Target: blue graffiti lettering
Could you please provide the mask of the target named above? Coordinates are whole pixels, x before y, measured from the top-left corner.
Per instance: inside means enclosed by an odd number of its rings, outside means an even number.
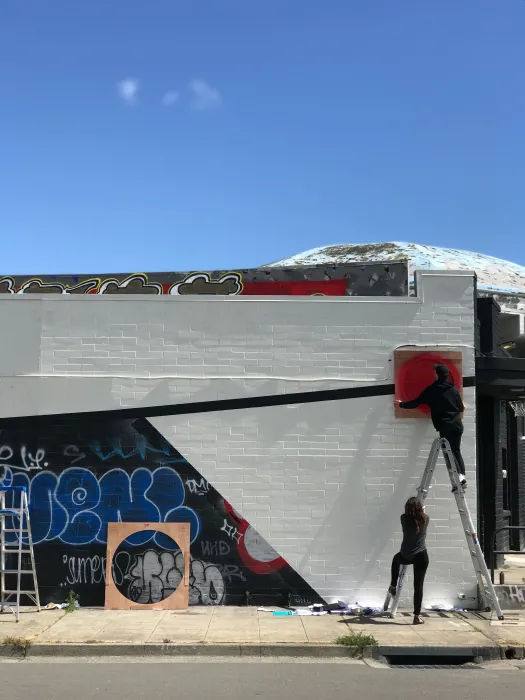
[[[130,478],[126,472],[120,469],[115,469],[103,475],[100,481],[101,497],[96,511],[99,515],[103,524],[98,533],[97,540],[101,542],[107,542],[107,522],[161,522],[159,510],[154,501],[145,495],[153,483],[153,472],[143,468],[139,468],[132,473]],[[128,539],[127,543],[137,546],[150,541],[153,535],[150,531],[136,534]]]
[[[79,467],[70,467],[59,475],[46,471],[38,472],[31,480],[27,473],[13,472],[7,467],[0,479],[0,485],[14,485],[25,486],[28,490],[32,536],[35,544],[57,540],[69,545],[84,545],[94,542],[106,543],[107,539],[108,522],[189,522],[192,543],[199,535],[200,521],[195,511],[184,504],[185,494],[183,483],[178,473],[169,467],[160,467],[152,471],[145,468],[137,468],[130,474],[119,468],[104,473],[99,480],[90,470]],[[133,546],[143,545],[151,540],[164,549],[174,551],[179,548],[171,539],[162,533],[147,531],[132,535],[126,542]],[[17,541],[15,533],[6,533],[6,541],[13,543]],[[14,494],[6,494],[6,505],[11,502]],[[16,525],[8,522],[7,527],[12,528]]]
[[[68,516],[66,525],[60,536],[61,541],[66,544],[87,544],[95,540],[102,526],[100,518],[94,511],[100,500],[100,486],[95,476],[88,470],[76,467],[72,467],[62,472],[58,480],[55,495],[55,500],[66,512]]]

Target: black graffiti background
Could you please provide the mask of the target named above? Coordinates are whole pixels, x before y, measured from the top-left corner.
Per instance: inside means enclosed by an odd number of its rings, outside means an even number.
[[[242,538],[261,539],[252,529],[247,533],[247,524],[181,455],[145,419],[110,421],[91,423],[87,414],[84,420],[61,420],[44,426],[32,419],[21,419],[14,428],[0,429],[0,480],[8,484],[10,479],[34,479],[37,474],[45,472],[60,476],[67,469],[86,470],[99,480],[109,470],[121,469],[129,475],[139,468],[150,470],[175,469],[184,484],[184,506],[196,513],[200,526],[198,537],[191,546],[190,604],[305,604],[321,600],[305,581],[287,564],[254,561],[247,555]],[[94,541],[84,544],[67,543],[58,538],[36,544],[35,551],[41,603],[63,602],[71,590],[78,594],[81,607],[104,605],[106,544]],[[114,560],[114,578],[121,593],[139,602],[153,602],[166,596],[177,577],[176,554],[151,541],[140,546],[120,546]],[[77,512],[70,519],[69,538],[75,540],[75,526],[81,539],[84,513]],[[35,520],[47,513],[47,503],[31,509],[32,527],[38,529],[41,524]],[[65,516],[54,500],[53,511],[59,520]],[[121,520],[144,521],[144,517],[132,516]]]

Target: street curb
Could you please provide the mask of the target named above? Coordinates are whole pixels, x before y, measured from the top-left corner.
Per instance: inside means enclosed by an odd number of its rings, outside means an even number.
[[[8,645],[0,646],[0,657],[139,657],[229,657],[233,658],[252,657],[274,657],[339,659],[363,657],[383,662],[392,657],[462,657],[485,661],[489,661],[525,658],[525,649],[520,646],[499,645],[475,646],[402,646],[386,645],[368,646],[363,649],[333,644],[226,644],[222,643],[178,644],[80,643],[33,643],[24,648]]]
[[[8,645],[0,650],[0,656],[51,657],[131,656],[182,657],[196,656],[205,657],[269,657],[276,656],[326,658],[351,658],[356,656],[357,648],[337,645],[273,644],[226,644],[222,643],[180,644],[157,644],[153,643],[139,644],[72,643],[42,644],[36,643],[28,646],[24,653],[17,647]],[[372,647],[365,649],[364,655],[370,658]]]

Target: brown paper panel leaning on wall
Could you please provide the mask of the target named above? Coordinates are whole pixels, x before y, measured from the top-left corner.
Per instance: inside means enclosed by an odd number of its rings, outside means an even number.
[[[108,523],[106,571],[105,609],[120,610],[154,610],[164,609],[173,610],[187,609],[189,600],[190,535],[190,523]],[[145,530],[153,530],[166,535],[175,541],[183,555],[184,563],[184,573],[181,582],[175,591],[165,599],[156,603],[146,604],[135,603],[124,596],[117,588],[113,579],[112,570],[113,556],[122,542],[132,535]]]

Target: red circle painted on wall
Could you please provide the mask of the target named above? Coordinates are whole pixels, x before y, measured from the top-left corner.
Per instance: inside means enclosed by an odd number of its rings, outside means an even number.
[[[398,370],[396,378],[396,386],[398,389],[398,398],[402,401],[406,401],[411,400],[419,396],[422,391],[436,380],[436,375],[433,366],[437,364],[442,364],[448,367],[450,375],[453,380],[455,385],[461,388],[462,380],[457,367],[454,362],[438,353],[427,353],[421,352],[416,354],[405,362]],[[421,405],[418,410],[428,415],[431,413],[427,406]]]
[[[224,504],[226,512],[232,519],[238,523],[238,533],[240,536],[238,542],[238,552],[245,566],[253,572],[257,574],[270,574],[275,572],[284,567],[287,563],[250,525],[225,499]]]

